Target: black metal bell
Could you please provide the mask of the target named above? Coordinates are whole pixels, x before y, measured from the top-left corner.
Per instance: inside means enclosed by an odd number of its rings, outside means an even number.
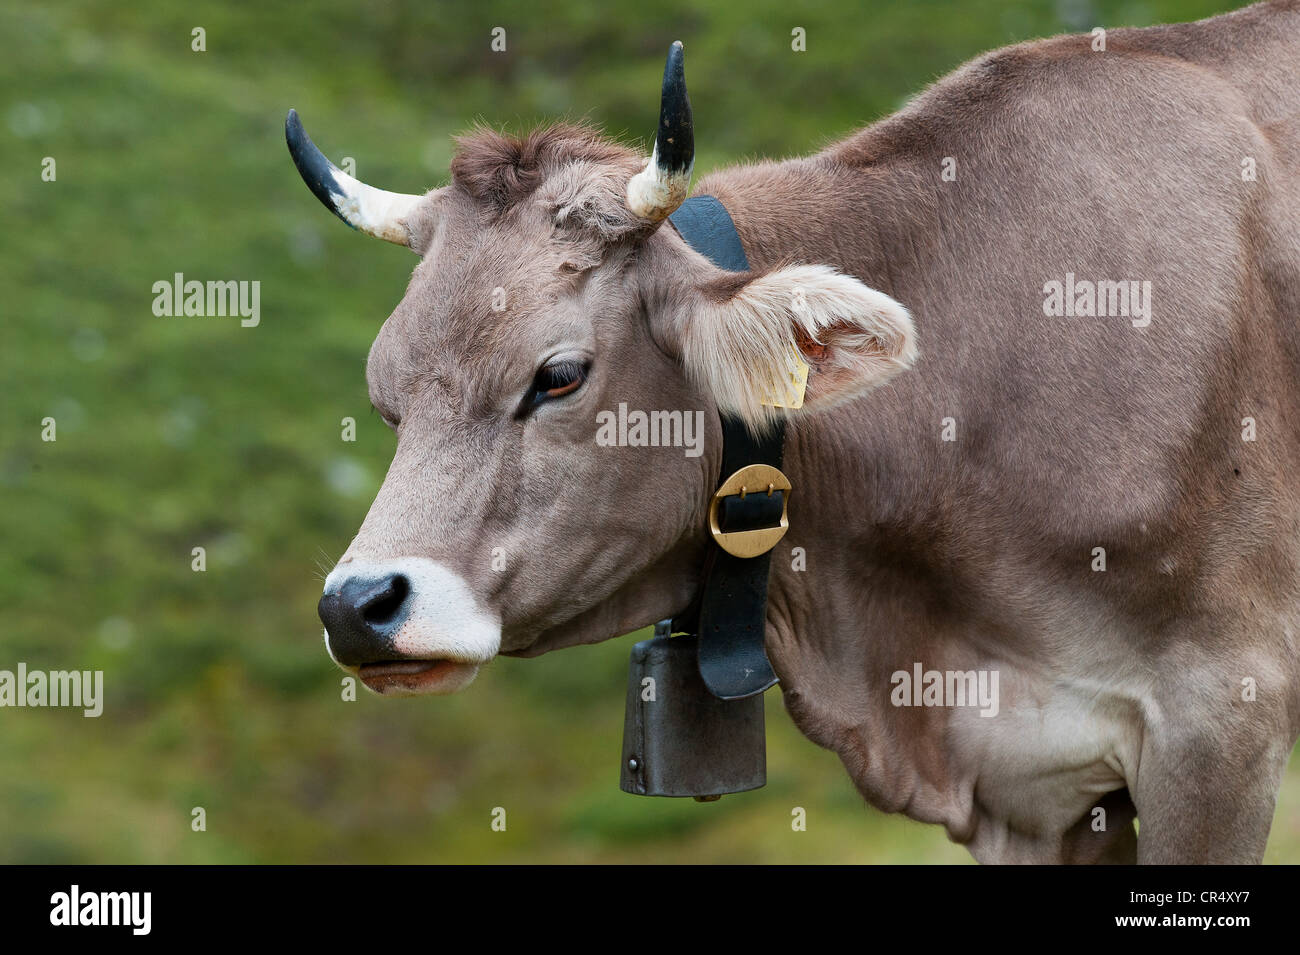
[[[765,726],[762,693],[744,699],[725,701],[711,694],[700,676],[698,665],[698,636],[669,636],[669,621],[657,624],[654,638],[636,643],[631,652],[622,757],[621,790],[638,795],[692,797],[702,801],[761,787],[766,781]]]

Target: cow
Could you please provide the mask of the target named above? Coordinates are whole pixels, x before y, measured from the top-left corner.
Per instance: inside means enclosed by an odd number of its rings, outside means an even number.
[[[330,656],[376,693],[395,696],[460,691],[497,654],[526,657],[608,639],[677,613],[695,600],[710,547],[706,513],[718,481],[723,414],[759,434],[784,420],[790,532],[773,551],[764,643],[790,716],[806,737],[837,754],[863,797],[878,809],[941,825],[980,862],[1260,862],[1300,715],[1300,3],[1278,0],[1198,22],[1041,39],[983,54],[932,85],[894,114],[811,156],[722,168],[691,187],[694,152],[679,44],[670,51],[661,122],[650,159],[586,126],[552,125],[515,137],[481,127],[459,138],[447,185],[419,196],[379,191],[333,168],[289,113],[288,140],[300,172],[321,200],[357,230],[409,247],[420,257],[406,292],[375,338],[366,369],[371,402],[398,438],[392,464],[355,538],[326,580],[320,606]],[[724,271],[688,244],[666,218],[693,190],[725,205],[749,259],[748,272]],[[620,408],[704,413],[701,450],[597,442],[600,416]],[[809,368],[803,407],[775,407],[770,398],[795,357]]]

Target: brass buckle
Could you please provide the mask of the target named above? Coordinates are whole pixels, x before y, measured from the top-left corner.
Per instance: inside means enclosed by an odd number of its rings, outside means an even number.
[[[723,550],[737,557],[748,558],[759,556],[772,549],[788,530],[788,499],[792,486],[784,474],[776,468],[765,464],[753,464],[738,470],[725,480],[713,495],[709,510],[709,527],[713,538]],[[778,490],[785,491],[782,515],[778,526],[741,531],[723,532],[718,525],[718,510],[722,498],[739,494],[743,497],[750,493],[765,493],[769,495]]]

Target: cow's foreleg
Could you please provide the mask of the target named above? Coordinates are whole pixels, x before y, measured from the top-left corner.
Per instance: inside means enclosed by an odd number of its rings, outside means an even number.
[[[1215,726],[1200,713],[1200,721],[1166,720],[1161,733],[1148,734],[1142,747],[1134,792],[1139,822],[1137,860],[1144,864],[1207,864],[1259,863],[1262,859],[1290,746],[1271,727],[1266,734],[1254,720],[1229,719]]]

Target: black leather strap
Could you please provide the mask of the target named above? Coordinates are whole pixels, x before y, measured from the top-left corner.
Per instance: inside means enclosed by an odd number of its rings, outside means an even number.
[[[768,581],[771,552],[752,558],[737,558],[714,545],[705,569],[701,598],[686,616],[674,621],[673,629],[699,634],[698,670],[711,693],[722,699],[739,699],[759,694],[778,682],[764,649]],[[690,197],[668,218],[686,242],[720,268],[732,271],[748,271],[749,263],[729,212],[715,196]],[[753,464],[768,464],[779,469],[783,459],[785,421],[758,438],[739,420],[722,413],[723,451],[719,484],[738,469]],[[719,524],[726,530],[742,530],[778,524],[785,504],[782,492],[771,495],[754,494],[724,498],[719,509]]]
[[[749,270],[749,263],[734,223],[723,204],[715,197],[708,194],[688,197],[668,218],[685,241],[719,268],[739,272]]]

